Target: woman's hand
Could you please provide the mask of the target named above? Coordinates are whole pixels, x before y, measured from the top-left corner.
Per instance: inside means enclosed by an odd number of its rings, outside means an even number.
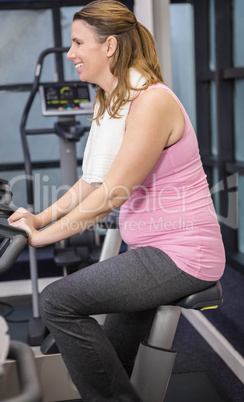
[[[9,225],[10,225],[23,230],[27,233],[28,237],[28,244],[32,246],[37,247],[41,245],[37,242],[39,232],[37,231],[40,227],[40,223],[36,215],[33,214],[28,211],[24,208],[21,207],[16,210],[8,219],[8,221]]]
[[[38,217],[38,216],[31,213],[27,210],[26,209],[21,207],[22,208],[18,208],[8,219],[8,222],[9,224],[14,226],[13,223],[18,221],[22,218],[24,218],[26,222],[35,229],[40,229],[41,227]]]
[[[10,222],[10,226],[16,227],[16,228],[24,230],[27,233],[28,237],[28,244],[34,247],[38,247],[38,234],[41,233],[37,231],[26,218],[23,217],[11,223]]]

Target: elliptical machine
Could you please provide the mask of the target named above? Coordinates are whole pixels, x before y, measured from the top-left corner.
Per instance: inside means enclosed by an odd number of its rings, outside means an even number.
[[[32,171],[32,165],[27,137],[35,135],[44,135],[54,134],[59,137],[60,149],[60,164],[62,185],[69,189],[77,180],[77,169],[76,144],[90,127],[84,127],[76,120],[76,116],[82,114],[88,114],[92,112],[93,104],[93,93],[91,84],[79,82],[68,82],[63,80],[63,69],[57,68],[58,81],[53,83],[40,83],[44,58],[50,54],[54,54],[60,56],[69,50],[69,48],[57,47],[47,49],[41,53],[37,61],[34,82],[21,118],[20,130],[24,159],[27,197],[27,208],[30,212],[34,212],[34,179]],[[67,272],[67,267],[71,268],[81,264],[84,266],[88,265],[98,260],[101,249],[99,236],[96,229],[87,231],[77,240],[77,237],[60,243],[55,249],[55,261],[57,265],[62,267],[65,275]],[[38,266],[35,248],[29,247],[30,273],[32,285],[32,295],[33,317],[30,321],[29,326],[29,345],[36,346],[40,345],[46,334],[46,330],[40,318],[38,294]],[[27,129],[27,122],[32,105],[38,92],[40,93],[41,99],[42,114],[45,116],[55,116],[59,119],[52,128],[43,128]]]

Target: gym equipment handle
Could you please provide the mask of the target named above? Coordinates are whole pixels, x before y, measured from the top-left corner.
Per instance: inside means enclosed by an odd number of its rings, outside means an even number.
[[[0,274],[2,274],[8,270],[14,263],[25,246],[27,241],[27,233],[22,230],[1,222],[0,223],[0,238],[8,239],[8,245],[5,239],[0,246],[0,251],[1,255],[0,260]]]
[[[3,400],[2,402],[42,402],[42,394],[36,367],[33,353],[29,346],[21,342],[17,341],[11,341],[9,351],[8,358],[16,361],[18,376],[20,387],[20,394],[17,396]]]

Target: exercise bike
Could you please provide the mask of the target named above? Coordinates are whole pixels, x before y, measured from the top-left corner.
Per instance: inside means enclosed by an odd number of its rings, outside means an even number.
[[[46,348],[45,355],[39,346],[34,346],[30,349],[29,345],[12,345],[8,355],[7,330],[6,323],[3,319],[4,324],[0,322],[0,335],[1,339],[0,348],[0,366],[3,366],[5,375],[0,379],[0,400],[15,402],[37,402],[41,400],[44,402],[57,401],[80,400],[79,394],[70,378],[61,356],[56,350],[52,352],[53,339],[50,337],[44,338],[44,345],[42,349]],[[3,274],[10,269],[23,249],[26,245],[27,239],[26,233],[7,224],[7,218],[14,212],[14,208],[9,205],[12,197],[9,184],[6,180],[0,179],[2,191],[0,202],[0,274]],[[108,258],[118,254],[121,243],[121,239],[117,225],[117,214],[112,214],[107,220],[101,223],[102,227],[107,229],[107,233],[101,253],[100,260]],[[39,380],[43,391],[42,399],[40,399],[40,393]],[[100,316],[98,320],[102,324],[104,317]],[[29,364],[30,369],[24,370],[26,364]],[[4,345],[4,353],[2,345]]]
[[[158,306],[148,340],[142,343],[139,348],[132,375],[131,381],[141,398],[143,402],[163,402],[165,396],[172,371],[176,355],[176,351],[172,348],[174,338],[182,308],[201,310],[219,307],[223,300],[221,286],[218,280],[216,284],[205,290],[183,298],[168,306]],[[62,361],[60,354],[42,355],[39,350],[35,355],[37,369],[41,380],[42,388],[45,392],[43,401],[45,402],[78,399],[79,395],[70,379]],[[6,224],[0,223],[0,237],[4,240],[0,250],[4,250],[0,259],[0,273],[9,268],[14,262],[26,242],[26,235],[23,231],[10,227]],[[6,362],[4,366],[8,366],[8,373],[14,378],[15,362]],[[59,370],[54,372],[58,366]],[[12,240],[11,244],[8,239]],[[30,401],[26,399],[24,402]]]

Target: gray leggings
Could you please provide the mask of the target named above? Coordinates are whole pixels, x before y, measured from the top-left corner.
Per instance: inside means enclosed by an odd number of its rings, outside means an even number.
[[[131,385],[129,378],[139,343],[147,337],[157,306],[163,304],[168,304],[180,298],[208,287],[214,283],[200,280],[193,277],[180,270],[170,258],[161,250],[148,246],[129,251],[105,261],[97,263],[59,280],[46,287],[40,297],[41,316],[54,337],[73,381],[85,402],[139,402],[140,399]],[[103,328],[89,315],[108,313]]]

